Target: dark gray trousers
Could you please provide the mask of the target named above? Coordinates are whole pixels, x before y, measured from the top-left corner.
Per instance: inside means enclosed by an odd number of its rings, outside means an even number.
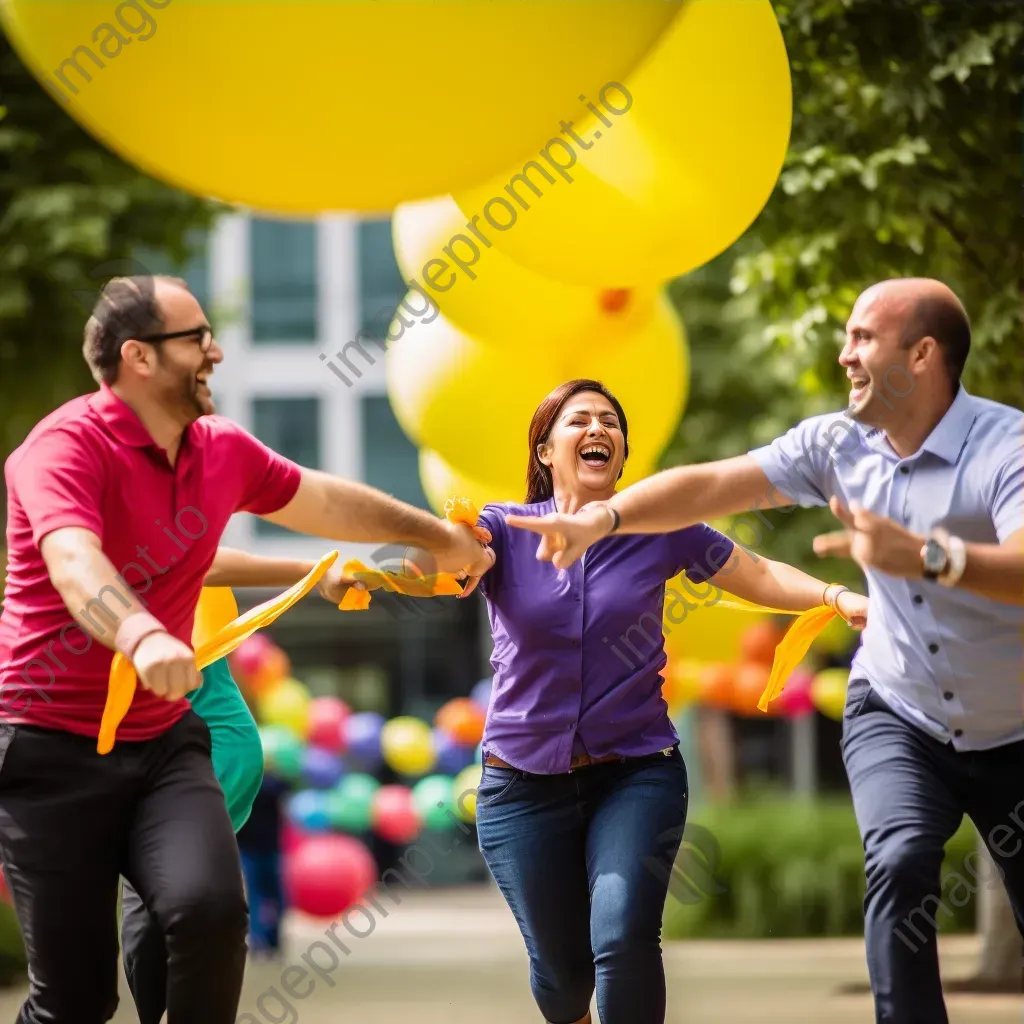
[[[878,1024],[947,1024],[936,946],[936,926],[958,906],[965,905],[984,883],[980,856],[971,853],[962,865],[953,865],[948,893],[943,898],[941,873],[945,844],[956,831],[966,813],[978,828],[1003,878],[1019,928],[1024,936],[1024,741],[984,751],[959,752],[896,715],[864,679],[851,679],[843,725],[843,754],[865,853],[866,880],[865,931],[868,964]]]

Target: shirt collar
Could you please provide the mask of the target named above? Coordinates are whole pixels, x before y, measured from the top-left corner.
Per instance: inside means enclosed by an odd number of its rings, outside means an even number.
[[[89,397],[89,407],[98,417],[107,431],[113,435],[119,442],[129,447],[142,448],[150,447],[156,449],[156,443],[132,408],[112,390],[107,384],[103,383],[98,391]],[[202,446],[203,432],[192,423],[186,428],[183,434],[182,445]]]
[[[921,449],[929,452],[951,464],[955,464],[958,460],[977,416],[977,412],[972,398],[961,385],[953,402],[923,444]]]

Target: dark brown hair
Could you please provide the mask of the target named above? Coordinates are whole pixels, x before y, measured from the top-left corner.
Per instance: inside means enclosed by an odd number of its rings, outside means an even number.
[[[606,398],[613,407],[617,415],[625,446],[624,463],[629,453],[627,419],[620,403],[615,397],[601,382],[591,379],[576,379],[562,384],[551,392],[539,405],[532,418],[529,430],[529,458],[526,503],[533,504],[549,500],[553,495],[553,483],[550,469],[541,462],[537,450],[549,440],[550,434],[566,403],[575,395],[585,392],[595,392]]]
[[[84,332],[83,355],[95,380],[99,383],[113,384],[117,379],[121,357],[121,347],[124,342],[142,335],[160,333],[164,327],[156,296],[156,282],[161,281],[189,290],[187,283],[182,279],[160,275],[136,275],[115,278],[108,282],[101,292]]]

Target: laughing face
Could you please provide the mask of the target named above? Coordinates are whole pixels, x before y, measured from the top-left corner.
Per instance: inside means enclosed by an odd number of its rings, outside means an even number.
[[[894,398],[906,394],[908,384],[913,378],[908,368],[915,354],[913,348],[904,346],[903,335],[909,312],[908,299],[881,285],[866,290],[858,299],[847,322],[846,341],[838,359],[850,382],[848,415],[868,426],[875,427],[884,425],[892,414]]]
[[[157,349],[158,369],[152,380],[163,401],[187,422],[216,412],[209,381],[216,364],[222,361],[223,355],[215,339],[209,338],[210,327],[199,303],[192,294],[182,288],[158,286],[157,296],[165,333],[195,331],[192,335],[162,342]],[[205,342],[209,344],[207,351],[203,351]]]
[[[589,494],[589,500],[600,500],[611,495],[622,470],[626,452],[626,443],[618,416],[612,404],[600,393],[587,391],[571,396],[560,411],[546,443],[540,447],[539,456],[542,463],[550,468],[555,489],[576,491],[579,487]]]

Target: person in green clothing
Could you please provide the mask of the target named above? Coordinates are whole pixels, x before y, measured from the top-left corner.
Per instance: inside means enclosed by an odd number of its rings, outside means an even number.
[[[209,730],[211,759],[236,834],[245,824],[263,780],[263,750],[256,722],[231,673],[226,659],[221,659],[202,671],[203,685],[189,697],[194,711],[203,719]],[[159,1024],[166,1009],[167,955],[164,935],[134,889],[125,881],[122,886],[122,953],[126,976],[142,1024]],[[313,562],[267,558],[221,547],[205,580],[207,586],[246,587],[288,587],[299,581],[315,567]],[[367,589],[366,585],[347,578],[332,568],[319,584],[319,594],[337,606],[349,587]]]

